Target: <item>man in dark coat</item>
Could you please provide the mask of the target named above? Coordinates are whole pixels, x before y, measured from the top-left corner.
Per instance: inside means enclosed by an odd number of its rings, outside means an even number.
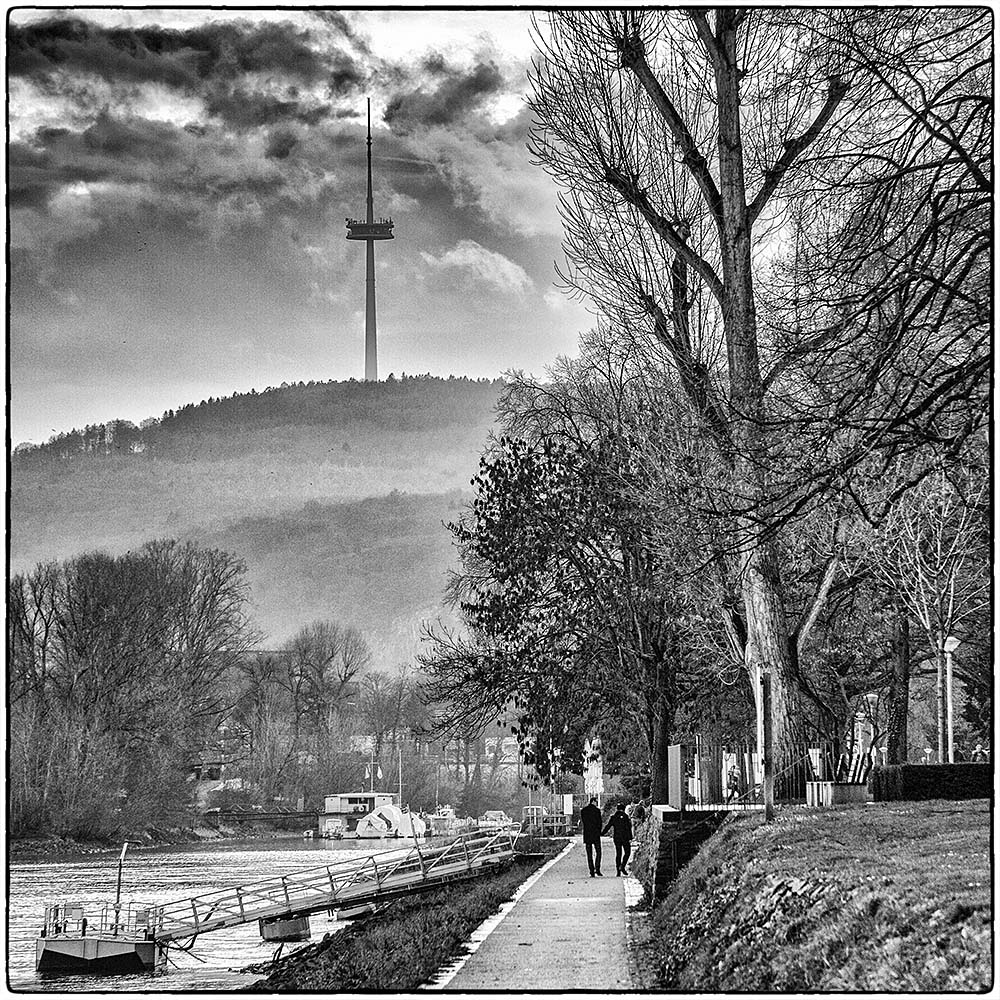
[[[616,875],[620,876],[623,874],[631,852],[632,826],[631,820],[626,813],[624,803],[619,803],[616,811],[611,817],[603,831],[605,835],[611,829],[616,851]]]
[[[586,849],[588,864],[590,871],[590,877],[603,876],[600,869],[601,861],[601,845],[600,840],[601,834],[602,816],[596,798],[592,797],[588,805],[581,810],[581,819],[583,834],[583,838]]]

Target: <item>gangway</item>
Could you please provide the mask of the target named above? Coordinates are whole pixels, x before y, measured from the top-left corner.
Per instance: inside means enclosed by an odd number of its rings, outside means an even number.
[[[153,969],[165,963],[168,946],[190,947],[199,935],[259,920],[262,936],[269,940],[302,939],[302,928],[308,933],[308,915],[324,911],[352,910],[367,905],[376,905],[403,895],[425,891],[450,882],[477,877],[513,859],[519,831],[503,830],[491,834],[473,833],[439,846],[392,850],[318,866],[274,878],[156,905],[130,904],[112,910],[108,905],[92,913],[90,927],[82,904],[53,904],[46,907],[43,935],[36,942],[36,968],[40,971],[109,971]]]

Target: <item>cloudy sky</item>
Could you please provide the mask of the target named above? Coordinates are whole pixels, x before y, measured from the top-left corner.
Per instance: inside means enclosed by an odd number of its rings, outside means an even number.
[[[376,213],[394,217],[397,240],[377,245],[380,372],[494,375],[514,366],[538,372],[558,354],[570,352],[590,316],[553,286],[561,239],[553,186],[525,150],[527,69],[533,49],[527,15],[519,12],[391,11],[205,11],[191,8],[170,10],[14,11],[8,21],[11,437],[14,444],[116,416],[137,421],[189,401],[290,381],[356,378],[363,374],[364,244],[345,241],[344,218],[364,215],[365,96],[373,98]]]

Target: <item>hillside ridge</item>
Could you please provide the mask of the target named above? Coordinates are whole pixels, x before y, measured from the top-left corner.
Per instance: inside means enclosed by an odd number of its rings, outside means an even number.
[[[234,553],[247,563],[253,619],[269,643],[281,643],[308,622],[327,617],[362,629],[380,660],[403,662],[417,649],[421,623],[447,613],[441,597],[455,551],[444,522],[455,517],[494,425],[494,413],[502,381],[416,376],[380,382],[303,383],[186,406],[140,428],[119,421],[58,435],[45,445],[19,449],[11,464],[9,553],[12,572],[97,549],[119,553],[155,538],[189,539]]]
[[[469,404],[487,399],[493,404],[504,380],[474,379],[464,376],[402,375],[399,379],[392,375],[374,384],[356,380],[284,383],[279,386],[205,399],[165,411],[161,417],[149,417],[137,425],[130,420],[116,419],[57,433],[44,443],[23,442],[13,449],[12,458],[15,464],[53,458],[65,460],[80,456],[140,455],[149,452],[169,452],[172,441],[192,435],[220,434],[233,429],[257,429],[296,425],[332,426],[348,420],[373,426],[400,429],[404,415],[408,419],[407,428],[413,430],[447,425],[460,416]],[[429,411],[418,405],[429,391],[438,395],[437,406]]]

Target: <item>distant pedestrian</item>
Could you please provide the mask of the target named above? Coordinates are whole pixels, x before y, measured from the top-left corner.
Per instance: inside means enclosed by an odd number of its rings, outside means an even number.
[[[646,816],[646,809],[641,799],[637,799],[634,805],[633,805],[631,817],[633,824],[637,824],[643,821]]]
[[[624,803],[619,803],[616,812],[611,816],[602,833],[607,834],[611,829],[616,851],[616,875],[621,876],[624,872],[631,852],[632,828],[632,823],[625,811]]]
[[[977,743],[975,748],[971,754],[971,762],[986,762],[988,759],[988,755],[981,743]]]
[[[734,763],[729,769],[727,779],[727,804],[740,795],[740,774],[737,767]]]
[[[590,877],[602,876],[601,868],[601,832],[602,816],[596,797],[592,797],[588,805],[581,810],[581,819],[584,841],[590,873]]]

